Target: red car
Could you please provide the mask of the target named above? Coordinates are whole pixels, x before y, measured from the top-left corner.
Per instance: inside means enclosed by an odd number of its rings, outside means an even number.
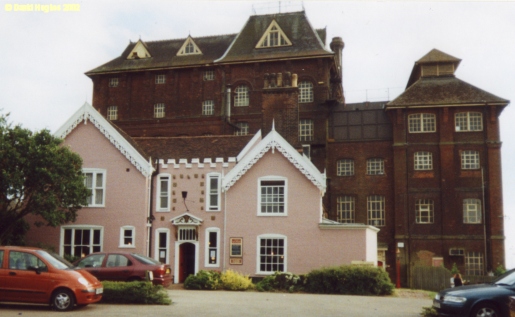
[[[172,278],[170,265],[164,264],[146,256],[135,253],[123,252],[97,252],[89,255],[75,262],[76,266],[89,272],[100,280],[119,281],[138,281],[147,279],[147,272],[152,272],[149,277],[152,281],[154,285],[161,285],[165,287],[169,286],[172,282]]]
[[[83,270],[76,270],[74,266],[56,254],[42,249],[37,248],[6,246],[0,246],[0,302],[14,302],[44,304],[52,306],[54,310],[63,311],[73,309],[75,304],[79,307],[100,301],[103,293],[103,286],[94,276]]]

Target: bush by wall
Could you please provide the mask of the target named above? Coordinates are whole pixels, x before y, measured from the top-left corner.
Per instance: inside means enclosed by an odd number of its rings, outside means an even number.
[[[172,301],[163,287],[159,285],[154,285],[150,282],[137,281],[131,282],[119,282],[103,281],[104,292],[101,303],[132,304],[147,304],[170,305]]]
[[[224,289],[229,290],[237,290],[241,291],[250,289],[254,288],[251,278],[247,275],[243,275],[235,271],[229,269],[222,273],[221,278]]]
[[[355,266],[340,266],[338,267],[333,267],[316,270],[314,270],[307,274],[307,279],[304,288],[306,292],[314,293],[327,294],[365,295],[388,295],[393,294],[394,286],[391,282],[387,273],[380,268],[375,267]]]
[[[184,282],[184,286],[186,289],[201,290],[215,290],[219,289],[234,290],[243,290],[252,289],[254,286],[249,276],[246,276],[232,270],[228,270],[222,273],[215,271],[209,271],[201,270],[195,275],[189,275]]]
[[[284,291],[293,292],[302,291],[306,282],[306,275],[297,275],[287,272],[288,273],[275,272],[274,274],[266,277],[257,283],[255,287],[258,291]]]

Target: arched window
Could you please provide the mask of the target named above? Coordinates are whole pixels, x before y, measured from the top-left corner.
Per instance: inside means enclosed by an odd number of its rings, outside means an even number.
[[[309,81],[302,81],[298,84],[299,92],[299,103],[308,103],[313,102],[314,99],[313,94],[313,84]]]
[[[239,85],[234,91],[234,106],[237,107],[249,106],[249,90],[247,86],[245,85]]]

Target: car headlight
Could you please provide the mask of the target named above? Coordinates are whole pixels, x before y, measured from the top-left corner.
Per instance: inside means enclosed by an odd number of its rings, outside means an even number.
[[[444,299],[445,302],[464,303],[467,299],[464,297],[455,296],[449,295],[450,296],[445,296]]]
[[[440,300],[440,294],[436,294],[434,299],[436,300]]]
[[[83,277],[80,277],[78,280],[79,283],[87,287],[88,286],[91,284]]]

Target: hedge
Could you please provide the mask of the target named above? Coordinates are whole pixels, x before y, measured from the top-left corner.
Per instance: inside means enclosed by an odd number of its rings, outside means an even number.
[[[104,292],[101,303],[132,304],[147,304],[170,305],[172,301],[169,297],[167,291],[160,285],[154,285],[150,282],[141,281],[127,282],[121,282],[103,281]]]

